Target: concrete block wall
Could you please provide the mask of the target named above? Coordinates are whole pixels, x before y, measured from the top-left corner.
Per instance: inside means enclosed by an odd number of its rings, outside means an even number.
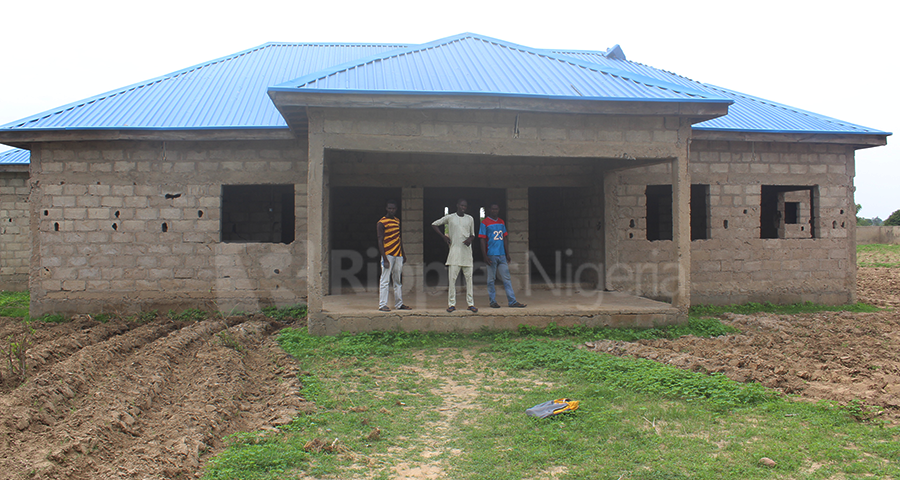
[[[249,141],[241,142],[82,142],[46,144],[32,151],[33,180],[39,182],[31,197],[33,246],[39,252],[31,269],[32,314],[158,310],[200,307],[223,310],[257,310],[264,305],[301,303],[306,292],[306,143],[295,141]],[[294,184],[296,240],[292,244],[262,243],[220,243],[220,230],[222,185],[252,185],[257,184]]]
[[[692,304],[726,304],[752,301],[786,303],[809,301],[830,304],[855,302],[855,247],[852,240],[855,224],[853,197],[854,153],[850,147],[837,145],[760,142],[693,141],[691,145],[691,184],[710,184],[710,239],[691,241]],[[646,241],[646,202],[644,196],[646,185],[671,183],[670,165],[662,164],[656,166],[622,171],[613,175],[618,205],[613,227],[618,229],[616,252],[621,265],[615,289],[665,297],[673,253],[671,241]],[[761,185],[817,186],[809,196],[816,206],[815,238],[760,239]],[[659,268],[658,281],[650,275],[638,275],[642,268]]]
[[[29,172],[3,171],[0,175],[0,290],[9,291],[24,291],[28,289],[28,278],[32,253],[30,225],[30,208],[28,201],[30,191]]]
[[[310,109],[310,136],[320,137],[325,149],[361,151],[403,152],[505,156],[566,158],[571,157],[621,159],[650,158],[668,158],[676,156],[683,150],[688,133],[678,118],[647,115],[585,115],[519,112],[488,109],[479,111],[467,110],[335,109]],[[491,170],[488,164],[480,175],[507,175],[514,172]],[[451,163],[442,172],[451,173],[456,169]],[[531,173],[526,163],[518,173]],[[383,173],[377,171],[363,170],[360,174]],[[578,174],[570,171],[561,174]]]

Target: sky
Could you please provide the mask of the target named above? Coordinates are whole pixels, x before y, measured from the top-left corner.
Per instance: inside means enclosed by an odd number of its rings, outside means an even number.
[[[158,0],[151,2],[104,1],[5,1],[1,7],[0,125],[98,94],[269,42],[309,42],[422,43],[464,32],[473,32],[536,48],[557,48],[603,51],[619,43],[628,59],[697,80],[883,131],[900,133],[900,86],[898,82],[900,39],[896,23],[900,15],[900,2],[893,0],[817,0],[759,0],[754,2],[645,0],[637,1],[504,2],[459,0],[452,2],[396,1],[226,1]],[[900,140],[888,136],[888,145],[856,151],[856,203],[863,205],[859,216],[886,218],[900,206]]]

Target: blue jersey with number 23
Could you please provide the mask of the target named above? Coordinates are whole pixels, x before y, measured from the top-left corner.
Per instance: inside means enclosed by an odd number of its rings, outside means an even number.
[[[503,240],[508,234],[503,220],[499,218],[495,220],[488,217],[482,221],[479,230],[479,238],[487,238],[487,254],[490,256],[503,256],[506,254]]]

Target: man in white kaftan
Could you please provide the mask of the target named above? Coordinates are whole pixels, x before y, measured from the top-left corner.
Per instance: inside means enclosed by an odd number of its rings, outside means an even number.
[[[455,312],[456,296],[456,280],[461,269],[465,278],[466,284],[466,299],[469,311],[475,312],[479,310],[474,306],[473,283],[472,285],[473,258],[471,245],[475,238],[474,223],[473,218],[465,213],[467,209],[467,203],[466,199],[460,199],[457,204],[457,211],[449,214],[433,222],[432,227],[445,241],[449,247],[449,252],[446,264],[449,268],[448,312]],[[447,234],[443,232],[440,227],[447,225]]]

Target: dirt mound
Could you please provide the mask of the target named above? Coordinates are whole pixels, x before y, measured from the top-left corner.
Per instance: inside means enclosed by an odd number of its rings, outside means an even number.
[[[61,478],[70,479],[105,478],[195,478],[204,459],[222,450],[222,437],[237,431],[251,431],[288,423],[295,414],[310,407],[299,395],[296,364],[275,343],[273,334],[285,325],[263,316],[216,318],[198,322],[178,322],[163,318],[142,324],[117,320],[101,323],[85,315],[65,324],[33,324],[34,332],[29,335],[26,326],[16,319],[0,319],[0,340],[29,337],[30,343],[25,359],[28,376],[24,383],[4,365],[0,405],[0,467],[7,478]]]
[[[786,394],[794,394],[813,400],[833,400],[845,404],[854,400],[883,408],[882,416],[893,424],[900,424],[900,315],[896,310],[900,305],[900,269],[862,268],[859,275],[859,299],[863,302],[892,309],[888,311],[869,313],[831,312],[795,315],[756,314],[752,315],[726,315],[724,320],[741,330],[741,334],[710,338],[685,337],[674,340],[653,340],[633,342],[598,341],[587,344],[588,348],[617,355],[645,358],[696,371],[719,372],[739,382],[755,381]]]

